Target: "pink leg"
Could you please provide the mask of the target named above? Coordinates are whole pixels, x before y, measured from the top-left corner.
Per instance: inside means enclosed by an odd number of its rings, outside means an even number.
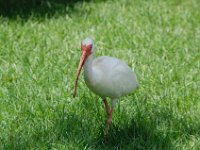
[[[112,108],[111,110],[108,104],[106,99],[103,99],[104,104],[106,109],[107,114],[107,118],[106,125],[105,134],[107,134],[112,120]]]

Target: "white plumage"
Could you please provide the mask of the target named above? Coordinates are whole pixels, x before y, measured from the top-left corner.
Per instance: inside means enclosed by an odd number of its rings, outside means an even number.
[[[103,98],[110,97],[108,98],[116,99],[129,93],[133,91],[138,85],[137,81],[136,76],[129,66],[128,65],[119,59],[107,56],[103,56],[99,57],[94,60],[92,55],[90,55],[86,60],[85,64],[84,65],[84,75],[85,81],[90,90],[92,91]]]
[[[97,58],[93,60],[93,55],[94,47],[92,39],[88,38],[86,38],[82,43],[81,47],[82,49],[82,56],[80,61],[76,79],[75,83],[74,96],[76,95],[76,87],[81,68],[84,67],[84,78],[87,85],[90,90],[101,97],[103,99],[106,109],[108,117],[107,118],[107,127],[106,131],[108,131],[109,126],[110,126],[112,114],[113,109],[117,101],[120,97],[128,94],[134,90],[138,85],[137,79],[135,74],[132,70],[126,63],[119,59],[107,56],[102,56]],[[108,97],[112,99],[112,108],[110,109],[106,100],[107,96]]]

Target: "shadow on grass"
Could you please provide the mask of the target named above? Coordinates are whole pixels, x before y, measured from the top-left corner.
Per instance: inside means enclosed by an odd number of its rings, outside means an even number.
[[[172,149],[173,147],[172,141],[174,139],[170,133],[168,134],[163,133],[163,131],[159,131],[154,124],[154,119],[148,123],[141,119],[137,122],[133,117],[131,121],[128,125],[122,127],[117,125],[113,123],[110,129],[109,134],[105,137],[103,133],[105,125],[105,118],[100,116],[99,117],[99,122],[91,123],[93,118],[88,118],[86,114],[82,116],[73,114],[64,114],[60,116],[68,116],[64,119],[57,120],[55,131],[59,141],[61,140],[63,144],[73,143],[73,145],[79,145],[80,142],[83,147],[88,146],[97,149],[155,149]],[[95,112],[83,107],[87,111],[92,111],[88,114],[96,113]]]
[[[96,115],[98,120],[95,120],[95,118],[86,114],[91,114],[98,113],[99,104],[97,107],[97,110],[93,109],[87,105],[91,106],[91,102],[84,101],[83,105],[82,104],[76,108],[82,108],[81,113],[80,110],[76,114],[76,109],[74,112],[70,111],[64,105],[55,110],[56,114],[53,120],[53,126],[46,128],[45,124],[40,125],[42,122],[35,122],[36,127],[33,128],[33,132],[31,134],[27,134],[28,128],[23,128],[22,132],[18,132],[16,135],[11,134],[10,143],[5,139],[6,146],[5,144],[4,149],[24,149],[43,146],[52,149],[61,145],[67,147],[71,145],[71,148],[75,146],[78,148],[83,149],[83,147],[88,148],[99,149],[122,149],[126,150],[133,149],[163,149],[161,150],[170,149],[176,149],[174,143],[180,136],[185,135],[190,135],[199,134],[199,126],[190,126],[190,128],[185,127],[184,122],[187,122],[185,117],[182,121],[176,122],[180,124],[173,126],[167,123],[173,119],[173,115],[172,111],[167,110],[163,110],[163,112],[156,115],[155,118],[152,118],[147,121],[138,113],[127,125],[123,126],[118,125],[113,123],[110,129],[109,134],[105,137],[103,134],[105,119],[101,114]],[[166,121],[166,126],[167,127],[171,126],[171,130],[160,130],[157,128],[158,120],[162,121],[160,122]],[[176,133],[172,131],[181,131],[180,133]],[[183,140],[187,140],[187,136],[186,138],[180,138]],[[124,116],[126,118],[130,118],[125,116]]]
[[[98,149],[146,149],[171,149],[172,145],[172,144],[169,137],[158,133],[158,132],[154,127],[150,127],[145,124],[137,124],[133,119],[131,124],[122,128],[120,128],[115,125],[113,125],[109,133],[106,137],[102,136],[97,139],[98,142],[95,143],[95,147]]]
[[[27,19],[32,15],[34,15],[34,17],[42,17],[49,18],[57,14],[58,15],[62,15],[69,14],[74,11],[74,5],[79,2],[89,2],[92,0],[10,0],[4,1],[6,0],[0,0],[0,16],[6,17],[10,19],[15,19],[21,17],[19,18]],[[103,1],[105,0],[96,0],[93,2],[98,2]]]
[[[173,113],[169,111],[163,110],[163,114],[158,115],[147,122],[140,117],[139,121],[136,121],[133,117],[131,121],[128,125],[122,127],[117,125],[113,123],[110,129],[109,133],[106,137],[103,135],[105,119],[104,117],[99,116],[99,122],[94,122],[93,118],[88,118],[88,116],[84,114],[84,111],[90,111],[89,114],[95,113],[95,111],[90,109],[85,108],[81,116],[74,113],[62,112],[60,110],[60,114],[57,120],[54,127],[53,132],[55,136],[49,142],[49,148],[51,148],[51,143],[61,143],[67,146],[70,144],[80,146],[80,148],[87,147],[98,149],[122,149],[126,150],[133,149],[160,149],[165,150],[172,149],[176,149],[176,148],[173,142],[182,135],[193,134],[198,133],[197,128],[191,126],[191,128],[186,128],[183,123],[185,120],[183,122],[179,122],[180,125],[183,125],[183,127],[179,129],[178,126],[173,126],[173,131],[183,131],[180,133],[171,132],[168,130],[158,130],[156,124],[159,122],[155,121],[160,118],[160,121],[165,121],[169,122],[173,117]],[[168,116],[172,116],[168,118],[163,118],[163,116]],[[186,139],[182,138],[183,140],[187,140],[187,136]],[[165,124],[169,127],[171,125]],[[192,133],[191,130],[194,132]]]

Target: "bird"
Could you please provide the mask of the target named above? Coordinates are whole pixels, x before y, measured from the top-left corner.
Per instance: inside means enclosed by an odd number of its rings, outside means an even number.
[[[84,68],[84,79],[86,84],[91,91],[102,98],[105,108],[107,115],[105,131],[105,134],[107,134],[111,124],[113,111],[116,105],[116,104],[120,97],[127,95],[135,90],[139,85],[135,72],[123,61],[119,59],[113,57],[107,56],[101,56],[94,59],[94,45],[93,40],[89,37],[85,38],[81,43],[82,56],[81,56],[76,75],[74,86],[74,90],[73,97],[75,97],[76,93],[79,76],[81,72],[82,68]],[[110,107],[107,101],[107,98],[111,98],[112,102]]]

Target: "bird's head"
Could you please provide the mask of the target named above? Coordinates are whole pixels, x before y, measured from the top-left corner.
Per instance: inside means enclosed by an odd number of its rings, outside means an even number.
[[[86,54],[88,57],[91,53],[92,55],[93,49],[93,40],[90,38],[88,37],[82,41],[81,46],[82,54],[85,53],[86,53]]]
[[[80,73],[85,61],[89,55],[91,55],[93,52],[93,42],[91,38],[88,37],[84,40],[83,40],[81,44],[82,56],[81,56],[78,68],[76,75],[76,78],[74,88],[74,92],[73,97],[77,96],[76,95],[76,89],[78,80]]]

